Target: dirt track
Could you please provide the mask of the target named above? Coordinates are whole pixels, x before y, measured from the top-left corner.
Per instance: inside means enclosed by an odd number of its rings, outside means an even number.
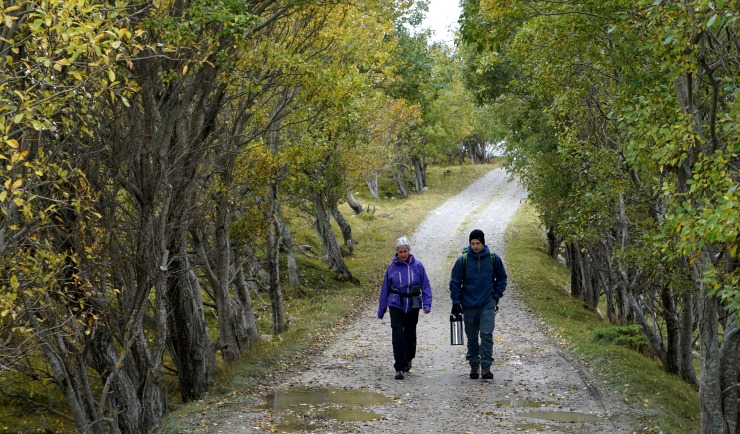
[[[503,236],[506,226],[527,193],[518,184],[510,183],[502,170],[494,170],[433,211],[410,238],[412,254],[424,264],[431,281],[434,296],[432,314],[419,316],[417,354],[412,371],[403,381],[394,380],[389,315],[382,321],[376,318],[377,304],[372,304],[322,353],[308,360],[304,372],[292,371],[289,378],[280,378],[275,385],[279,400],[284,391],[305,387],[335,391],[376,392],[388,398],[386,403],[362,406],[333,406],[340,418],[360,414],[360,422],[339,422],[320,410],[320,399],[287,411],[256,410],[252,407],[219,419],[205,431],[215,433],[277,432],[284,431],[390,433],[509,433],[518,432],[561,433],[608,433],[631,432],[626,411],[607,391],[602,391],[589,379],[589,374],[574,361],[543,328],[539,319],[522,303],[512,279],[501,303],[494,334],[494,380],[469,380],[464,347],[449,345],[449,322],[450,304],[448,286],[450,269],[472,229],[479,228],[485,232],[487,245],[506,261]],[[292,425],[281,424],[289,413],[294,417]],[[362,411],[371,411],[377,416],[363,417]],[[389,261],[393,249],[389,245]],[[262,397],[254,397],[257,405]]]

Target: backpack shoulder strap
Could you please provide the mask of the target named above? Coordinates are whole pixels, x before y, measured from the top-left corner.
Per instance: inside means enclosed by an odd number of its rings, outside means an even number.
[[[462,273],[462,280],[464,283],[466,275],[467,254],[467,250],[463,250],[465,251],[462,254],[462,264],[463,268]]]
[[[462,274],[462,279],[464,282],[466,274],[467,254],[467,250],[465,250],[462,254],[462,263],[463,267]],[[496,255],[494,252],[490,252],[489,258],[493,267],[495,267],[495,261]]]

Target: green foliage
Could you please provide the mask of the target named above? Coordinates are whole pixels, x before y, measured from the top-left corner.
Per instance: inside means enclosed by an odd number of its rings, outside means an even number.
[[[736,55],[737,2],[622,2],[542,3],[535,12],[527,2],[463,2],[462,42],[467,66],[466,84],[484,101],[495,101],[502,125],[498,129],[506,144],[509,167],[521,177],[545,223],[568,241],[577,241],[583,248],[597,247],[617,231],[627,234],[616,262],[631,256],[635,263],[685,262],[697,266],[695,278],[735,309],[736,294],[728,289],[738,282],[738,233],[737,208],[738,113]]]
[[[94,241],[97,215],[93,209],[94,196],[83,173],[68,161],[72,156],[52,144],[64,135],[90,136],[96,122],[89,102],[101,98],[117,99],[127,105],[131,88],[126,78],[117,74],[116,62],[125,62],[130,54],[125,47],[132,35],[127,28],[123,3],[106,5],[79,1],[63,2],[31,2],[7,6],[2,13],[5,37],[0,44],[3,53],[2,66],[4,74],[0,87],[0,159],[4,165],[0,180],[3,188],[0,192],[0,253],[3,266],[0,275],[0,314],[2,325],[24,335],[31,332],[34,320],[25,315],[30,309],[49,314],[35,313],[42,320],[35,326],[44,329],[54,324],[42,325],[57,307],[65,311],[64,303],[55,307],[55,301],[61,299],[75,302],[69,307],[74,314],[83,314],[89,301],[89,282],[76,274],[76,265],[96,256],[98,247]],[[94,324],[95,318],[82,316],[73,327],[87,328]],[[67,293],[73,289],[88,294],[81,299]]]
[[[628,326],[613,326],[601,328],[593,330],[593,337],[597,340],[624,346],[645,355],[652,355],[651,349],[646,339],[638,325],[630,325]]]

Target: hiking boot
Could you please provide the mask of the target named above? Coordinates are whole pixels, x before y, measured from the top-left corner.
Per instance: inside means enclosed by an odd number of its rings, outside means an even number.
[[[404,375],[403,371],[398,371],[397,373],[396,371],[395,378],[397,380],[402,380],[404,379]]]
[[[470,376],[471,379],[478,379],[480,372],[480,365],[471,365]]]
[[[490,369],[490,366],[482,366],[482,379],[493,379],[493,375]]]
[[[403,372],[407,373],[411,370],[412,366],[412,364],[410,360],[403,368]]]

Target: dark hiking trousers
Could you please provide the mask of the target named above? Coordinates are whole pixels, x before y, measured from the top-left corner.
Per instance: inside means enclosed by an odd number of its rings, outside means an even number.
[[[417,340],[416,337],[416,330],[419,314],[419,310],[413,310],[409,312],[405,312],[397,308],[389,307],[389,311],[391,320],[392,336],[392,342],[394,358],[394,368],[396,372],[401,371],[415,357]]]
[[[497,303],[493,298],[490,302],[483,306],[475,308],[468,308],[464,309],[464,324],[467,341],[467,351],[466,358],[471,366],[481,365],[484,366],[491,366],[493,359],[492,348],[493,350],[493,341],[492,336],[495,326],[495,308]]]

